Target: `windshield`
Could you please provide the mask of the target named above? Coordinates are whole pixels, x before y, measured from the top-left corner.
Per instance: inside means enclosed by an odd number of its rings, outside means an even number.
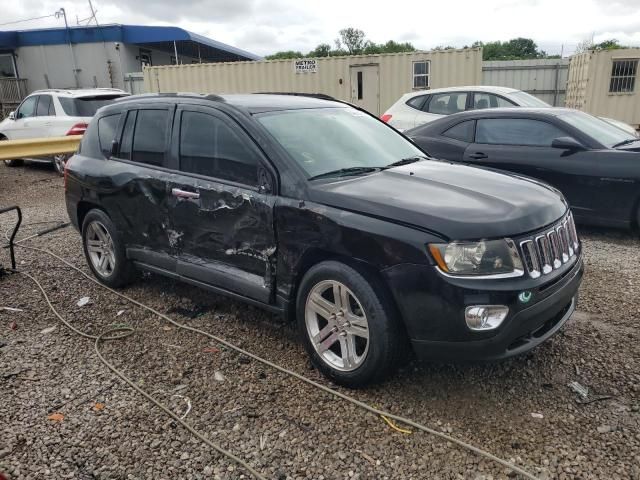
[[[639,140],[631,134],[601,119],[579,111],[575,111],[559,116],[561,120],[575,127],[607,147],[611,147],[627,140]]]
[[[111,95],[109,96],[83,97],[78,98],[58,97],[63,109],[68,116],[83,117],[93,117],[99,108],[111,104],[114,100],[123,96],[124,95]]]
[[[257,117],[260,122],[305,171],[310,178],[337,170],[364,167],[362,173],[366,173],[366,167],[384,167],[390,164],[409,157],[423,156],[425,154],[395,131],[369,115],[352,108],[323,108],[294,110],[264,113]]]
[[[518,106],[525,107],[550,107],[551,105],[536,97],[532,95],[522,91],[517,91],[515,92],[510,92],[507,96],[515,102]]]

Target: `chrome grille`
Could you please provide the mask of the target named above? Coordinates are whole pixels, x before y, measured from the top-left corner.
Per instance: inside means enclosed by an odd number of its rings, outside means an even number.
[[[546,275],[570,261],[576,256],[580,245],[572,216],[570,213],[562,220],[547,230],[531,238],[527,238],[520,241],[520,247],[525,270],[531,278],[537,278],[542,275]]]

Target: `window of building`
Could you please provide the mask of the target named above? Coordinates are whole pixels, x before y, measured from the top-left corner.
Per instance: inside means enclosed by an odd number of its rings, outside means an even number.
[[[550,147],[553,140],[559,137],[567,136],[567,134],[555,126],[549,123],[541,121],[529,119],[499,118],[492,119],[481,119],[477,120],[476,137],[475,142],[486,144],[531,146]]]
[[[56,114],[52,113],[53,107],[53,101],[51,95],[40,95],[37,105],[36,114],[38,116],[51,116]]]
[[[638,59],[627,59],[623,60],[613,60],[609,92],[612,93],[630,93],[634,91],[635,85],[635,81],[638,69]]]
[[[253,186],[257,184],[257,173],[259,161],[257,154],[247,146],[247,140],[242,138],[240,132],[236,132],[223,120],[215,116],[197,112],[186,111],[182,113],[180,132],[180,167],[181,171],[222,179]]]
[[[16,71],[15,66],[14,59],[12,54],[0,54],[0,78],[16,78]]]
[[[18,110],[16,115],[16,119],[29,118],[35,116],[36,108],[37,96],[33,96],[26,98],[20,106]]]
[[[430,84],[430,61],[420,61],[416,62],[413,62],[413,89],[424,89],[429,88]]]
[[[444,136],[469,143],[473,142],[474,124],[474,120],[468,120],[453,126],[441,134]]]
[[[151,51],[142,49],[140,49],[139,54],[139,58],[141,65],[142,68],[152,66],[152,58]]]
[[[115,138],[116,131],[120,117],[120,113],[112,115],[101,117],[98,122],[98,131],[100,147],[102,152],[105,157],[110,157],[112,144]]]
[[[427,112],[442,115],[448,115],[464,111],[466,107],[467,96],[467,92],[457,92],[451,93],[435,94],[431,95],[431,99],[427,106]]]
[[[139,110],[136,119],[131,160],[138,162],[156,166],[163,166],[166,148],[168,120],[168,111],[163,109],[149,109],[147,110]]]

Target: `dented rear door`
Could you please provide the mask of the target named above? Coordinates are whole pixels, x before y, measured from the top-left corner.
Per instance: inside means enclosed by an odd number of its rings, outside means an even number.
[[[225,114],[212,108],[184,105],[176,110],[172,140],[172,156],[176,159],[180,174],[175,176],[169,186],[171,222],[175,231],[174,253],[178,261],[177,271],[181,275],[266,303],[272,299],[275,270],[276,246],[273,221],[274,196],[258,188],[262,154],[250,138],[237,123]]]

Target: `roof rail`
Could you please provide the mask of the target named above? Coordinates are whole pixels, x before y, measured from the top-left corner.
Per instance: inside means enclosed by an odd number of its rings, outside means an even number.
[[[255,94],[283,95],[298,96],[315,98],[324,100],[339,101],[331,96],[326,94],[320,93],[315,93],[293,92],[255,92]]]
[[[191,98],[202,99],[221,102],[226,102],[226,100],[221,96],[214,94],[204,94],[189,92],[165,92],[161,93],[148,93],[132,95],[116,99],[116,101],[134,101],[141,98]]]

